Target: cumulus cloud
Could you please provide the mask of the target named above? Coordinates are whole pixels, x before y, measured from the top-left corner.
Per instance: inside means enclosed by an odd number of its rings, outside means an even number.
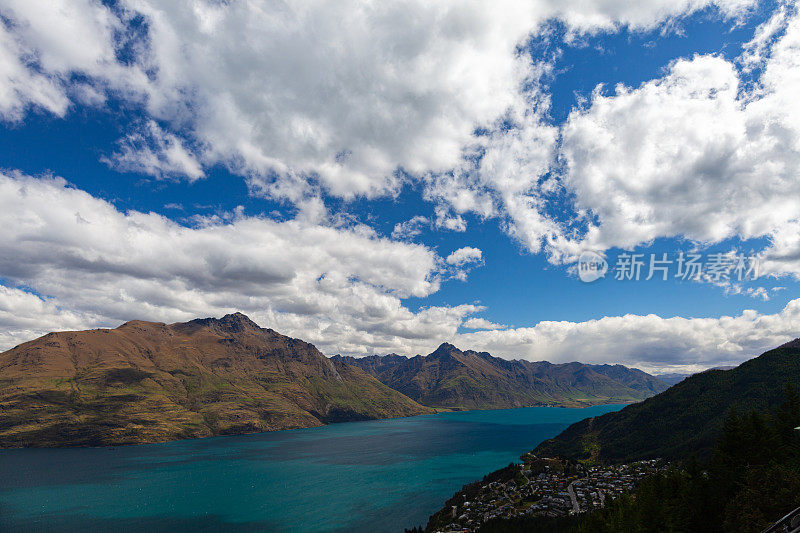
[[[0,324],[2,328],[0,332],[0,351],[54,330],[78,330],[101,325],[107,325],[101,317],[90,312],[84,313],[70,311],[59,307],[53,300],[46,299],[26,291],[0,285]]]
[[[687,318],[679,317],[663,318],[656,315],[625,315],[581,322],[543,321],[532,327],[464,333],[455,336],[451,339],[456,345],[489,352],[495,355],[510,359],[547,360],[553,362],[581,361],[587,363],[620,363],[641,368],[647,371],[699,371],[713,366],[736,365],[765,351],[800,336],[800,299],[790,301],[779,313],[769,315],[747,310],[736,316],[725,316],[717,318]]]
[[[141,70],[127,67],[118,61],[117,52],[120,43],[115,34],[124,30],[123,22],[107,7],[93,0],[0,0],[0,118],[13,121],[20,120],[30,108],[42,110],[61,116],[65,114],[73,100],[83,103],[101,103],[104,99],[102,93],[113,86],[127,93],[140,90],[147,78]]]
[[[105,162],[117,170],[125,172],[138,172],[150,175],[160,179],[173,177],[178,178],[185,178],[192,182],[205,176],[200,163],[193,154],[177,136],[164,130],[155,122],[150,120],[137,131],[131,133],[119,142],[120,150],[109,158],[102,158]]]
[[[96,1],[2,0],[2,78],[11,91],[0,102],[5,113],[18,117],[27,104],[36,104],[59,115],[66,111],[75,73],[89,80],[99,93],[108,92],[143,106],[150,117],[183,132],[196,153],[181,155],[180,159],[225,164],[248,179],[255,192],[294,199],[310,184],[336,196],[377,195],[396,192],[405,178],[451,171],[461,164],[464,150],[476,141],[476,128],[490,128],[526,103],[523,86],[537,68],[518,49],[546,21],[559,18],[573,34],[616,29],[623,25],[642,30],[713,5],[725,16],[739,16],[752,4],[753,0],[649,0],[633,3],[547,0],[525,3],[515,1],[363,2],[355,0],[298,0],[286,3],[246,2],[125,0],[110,8]],[[458,216],[443,219],[448,227],[461,228]],[[188,177],[200,175],[194,165]]]
[[[430,223],[429,219],[425,216],[417,215],[406,221],[398,223],[394,226],[391,236],[393,239],[410,240],[420,235],[426,226],[429,227]]]
[[[436,206],[435,213],[435,220],[434,224],[436,228],[459,232],[465,232],[467,228],[466,220],[459,214],[454,214],[444,205],[440,204]]]
[[[733,64],[717,56],[700,56],[675,62],[666,76],[633,90],[620,86],[612,97],[596,92],[589,109],[573,113],[564,129],[563,145],[568,167],[563,183],[575,194],[578,208],[589,210],[600,220],[588,230],[584,243],[592,248],[629,247],[660,237],[684,236],[700,242],[719,242],[735,235],[745,239],[766,235],[796,218],[800,205],[800,157],[794,113],[787,105],[785,91],[800,92],[789,75],[773,86],[766,81],[760,94],[750,101],[740,98],[739,76]]]
[[[775,276],[780,276],[787,273],[792,273],[797,280],[800,276],[800,221],[795,220],[778,228],[770,234],[769,244],[766,248],[759,266],[763,273]]]
[[[532,64],[527,104],[512,111],[502,128],[485,134],[473,147],[474,156],[457,170],[429,182],[428,198],[444,203],[457,213],[471,212],[504,220],[506,231],[532,252],[546,251],[553,263],[572,262],[583,249],[631,248],[664,237],[686,238],[701,245],[721,242],[731,238],[746,240],[766,236],[773,244],[764,251],[766,274],[798,273],[798,213],[800,209],[800,128],[800,111],[794,95],[800,93],[800,21],[795,4],[787,3],[757,30],[742,56],[731,61],[714,54],[677,59],[666,66],[664,76],[631,88],[622,84],[612,88],[598,86],[586,104],[573,110],[564,124],[555,127],[545,119],[549,101],[537,80],[550,75],[551,63]]]
[[[632,88],[620,85],[609,95],[599,86],[586,108],[573,111],[562,129],[561,155],[566,162],[561,184],[575,199],[577,213],[586,213],[587,229],[581,237],[559,241],[553,246],[564,255],[574,255],[575,249],[588,248],[603,250],[613,247],[629,248],[662,237],[683,237],[702,243],[717,243],[732,237],[743,239],[768,236],[773,245],[765,250],[765,273],[799,272],[791,254],[798,241],[798,213],[800,209],[800,127],[800,112],[795,95],[800,91],[800,20],[794,7],[784,6],[759,29],[740,61],[747,68],[759,67],[760,73],[752,87],[743,87],[743,74],[734,62],[712,55],[677,60],[670,65],[665,76]]]
[[[494,323],[490,321],[483,318],[476,317],[472,317],[464,321],[462,325],[464,328],[471,329],[489,330],[502,329],[506,328],[507,326],[503,324]]]
[[[120,212],[113,205],[67,185],[59,178],[35,178],[19,175],[0,175],[0,226],[0,269],[8,286],[2,293],[2,325],[6,332],[6,342],[19,340],[31,332],[60,327],[122,322],[133,318],[173,321],[240,310],[249,313],[262,324],[318,344],[322,349],[348,353],[371,353],[383,351],[412,351],[436,338],[452,336],[465,317],[482,309],[477,306],[430,307],[411,312],[401,301],[410,296],[425,297],[438,291],[443,260],[427,247],[380,238],[366,225],[337,226],[296,220],[281,222],[234,213],[228,218],[197,218],[194,226],[186,227],[154,213]],[[23,304],[31,306],[25,314],[18,311]],[[60,320],[51,320],[59,312],[65,313]],[[20,324],[18,316],[30,317]]]
[[[448,273],[450,278],[456,279],[462,281],[466,281],[468,272],[472,269],[483,265],[483,255],[480,249],[472,247],[464,247],[454,251],[445,258],[444,262],[448,267],[442,270]]]
[[[462,266],[471,263],[476,263],[482,261],[482,252],[480,249],[472,247],[464,247],[456,250],[447,256],[446,261],[448,264],[456,266]]]
[[[12,121],[19,120],[23,115],[27,107],[31,106],[43,109],[58,116],[63,116],[69,104],[69,100],[56,84],[46,77],[28,69],[24,61],[25,51],[21,45],[2,23],[0,23],[0,118]]]
[[[539,252],[543,238],[561,234],[560,227],[544,214],[543,196],[548,191],[548,183],[541,180],[555,162],[559,128],[548,123],[549,97],[544,91],[541,79],[550,74],[553,65],[545,60],[530,64],[524,84],[529,88],[522,99],[509,109],[501,124],[478,138],[470,145],[462,162],[453,172],[432,176],[427,180],[425,195],[430,200],[438,202],[437,212],[449,215],[450,209],[456,213],[455,218],[462,220],[461,213],[472,212],[483,218],[501,217],[511,222],[505,226],[507,231],[521,242],[531,251]]]

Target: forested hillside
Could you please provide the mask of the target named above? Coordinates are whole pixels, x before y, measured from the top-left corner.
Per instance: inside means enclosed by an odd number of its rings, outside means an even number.
[[[800,341],[796,340],[748,361],[731,370],[711,370],[691,376],[660,394],[616,412],[578,422],[553,439],[546,441],[536,448],[535,453],[542,455],[555,455],[583,460],[588,459],[617,462],[652,458],[685,458],[694,453],[701,460],[709,457],[715,441],[722,429],[726,415],[731,409],[742,411],[753,409],[765,411],[776,407],[782,399],[781,387],[787,382],[800,386]]]

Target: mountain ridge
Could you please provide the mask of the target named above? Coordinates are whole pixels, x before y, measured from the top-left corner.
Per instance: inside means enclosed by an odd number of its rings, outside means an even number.
[[[800,388],[800,338],[768,351],[729,370],[711,369],[690,376],[665,391],[642,402],[628,406],[617,412],[577,422],[556,437],[540,444],[533,452],[538,455],[559,456],[571,459],[607,462],[624,462],[651,458],[686,459],[693,453],[700,459],[707,459],[713,444],[722,429],[726,415],[732,410],[742,412],[775,408],[783,397],[783,385],[788,382]]]
[[[317,426],[332,422],[407,416],[434,412],[384,385],[361,369],[327,358],[311,344],[259,326],[243,314],[237,313],[218,318],[206,318],[171,324],[133,320],[116,328],[69,332],[53,332],[0,353],[0,447],[37,446],[88,446],[147,443],[178,439]]]
[[[394,354],[357,359],[343,356],[326,357],[310,343],[261,327],[241,312],[217,318],[201,318],[171,324],[132,320],[112,329],[53,332],[0,353],[0,447],[133,444],[189,438],[317,426],[332,422],[417,415],[441,410],[508,408],[546,405],[577,407],[602,403],[627,403],[642,399],[667,386],[644,372],[619,365],[586,365],[576,362],[560,364],[499,359],[486,352],[463,351],[445,342],[428,356],[407,357]]]
[[[359,358],[338,355],[332,358],[360,368],[388,386],[425,405],[438,408],[459,409],[480,409],[524,407],[545,405],[575,407],[605,403],[628,403],[641,400],[666,389],[668,385],[640,370],[617,365],[589,365],[577,362],[555,364],[545,361],[509,360],[495,357],[488,353],[469,350],[462,351],[449,343],[443,343],[428,356],[407,357],[394,354],[383,356],[375,355]]]

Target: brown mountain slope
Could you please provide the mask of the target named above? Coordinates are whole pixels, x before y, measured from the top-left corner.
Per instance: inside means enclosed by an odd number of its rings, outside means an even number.
[[[421,414],[432,411],[384,385],[360,369],[325,357],[311,344],[261,328],[239,312],[219,319],[201,319],[171,325],[132,320],[115,329],[51,333],[0,354],[0,447],[129,444],[315,426],[337,421],[372,419]]]
[[[588,365],[576,362],[561,364],[500,359],[484,352],[462,351],[446,342],[428,356],[404,357],[395,354],[358,358],[335,356],[334,360],[360,367],[390,387],[425,405],[435,407],[459,409],[491,409],[549,405],[574,407],[607,403],[628,403],[641,400],[664,390],[669,386],[644,372],[619,365]]]

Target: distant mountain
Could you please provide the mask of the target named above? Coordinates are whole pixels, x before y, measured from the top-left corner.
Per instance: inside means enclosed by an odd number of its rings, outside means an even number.
[[[340,361],[330,361],[311,344],[261,328],[240,312],[217,319],[211,318],[173,324],[133,321],[114,329],[51,333],[0,354],[0,447],[133,444],[206,436],[317,426],[331,422],[384,418],[433,412],[385,385],[360,369]]]
[[[665,374],[660,374],[656,376],[657,378],[671,386],[676,384],[695,374],[693,373],[669,373]],[[729,370],[735,368],[735,366],[721,366],[710,368],[703,371],[712,370]]]
[[[676,384],[693,375],[689,373],[669,373],[665,374],[661,374],[657,375],[657,378],[671,386]]]
[[[359,358],[335,356],[336,361],[359,367],[385,384],[424,405],[440,408],[461,409],[485,409],[548,405],[572,407],[608,403],[627,403],[641,400],[667,389],[667,384],[639,370],[627,368],[621,365],[589,365],[578,363],[554,364],[547,362],[512,361],[494,357],[485,352],[463,351],[446,342],[428,356],[405,357],[394,354]]]
[[[666,390],[668,384],[657,377],[644,372],[638,369],[626,367],[620,364],[614,365],[595,365],[589,364],[588,366],[596,372],[606,376],[634,390],[636,390],[648,397]]]
[[[701,459],[707,457],[715,440],[720,433],[726,415],[732,409],[743,413],[754,409],[764,411],[777,407],[783,397],[783,385],[788,382],[800,386],[800,338],[750,360],[731,370],[709,370],[690,376],[667,390],[643,402],[628,406],[620,411],[581,421],[571,426],[558,436],[541,444],[533,453],[541,455],[555,455],[577,459],[595,458],[601,461],[626,461],[659,457],[671,459],[688,458],[692,453]]]

